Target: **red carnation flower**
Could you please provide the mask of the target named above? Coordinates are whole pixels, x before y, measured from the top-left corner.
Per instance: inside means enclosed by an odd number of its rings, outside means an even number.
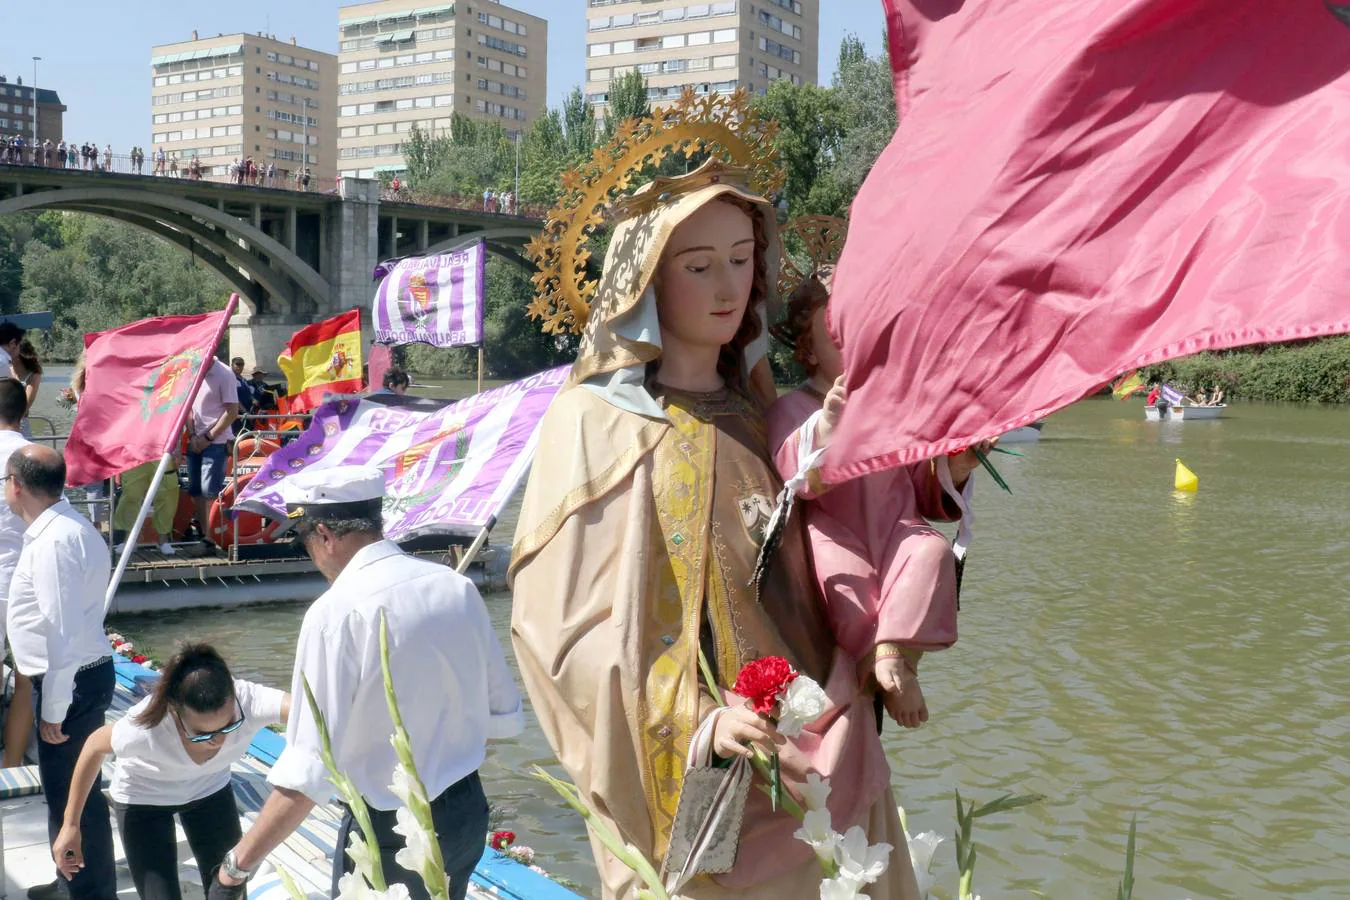
[[[138,664],[142,664],[148,662],[148,657],[141,655],[137,655],[132,657],[132,661]]]
[[[747,664],[738,675],[732,689],[737,694],[749,700],[755,712],[761,714],[772,714],[780,698],[798,674],[785,658],[773,656],[758,659]]]
[[[515,842],[516,836],[514,832],[508,830],[494,831],[491,840],[491,846],[498,851],[504,851]]]

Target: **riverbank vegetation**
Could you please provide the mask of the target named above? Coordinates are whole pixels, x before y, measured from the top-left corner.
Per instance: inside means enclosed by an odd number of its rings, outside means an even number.
[[[1266,345],[1238,350],[1203,353],[1151,367],[1143,371],[1147,381],[1167,381],[1189,392],[1211,392],[1216,385],[1223,389],[1226,399],[1281,402],[1350,403],[1350,337],[1337,337],[1290,344]]]

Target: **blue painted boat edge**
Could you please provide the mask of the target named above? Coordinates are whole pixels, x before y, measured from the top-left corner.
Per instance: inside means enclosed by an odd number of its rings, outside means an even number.
[[[577,900],[577,894],[502,853],[487,847],[475,870],[474,881],[482,886],[495,889],[500,896],[522,900]],[[274,763],[286,744],[281,734],[265,729],[255,737],[248,751],[249,755],[270,766]],[[122,684],[135,693],[138,679],[143,683],[158,678],[158,673],[123,657],[114,654],[115,675]]]

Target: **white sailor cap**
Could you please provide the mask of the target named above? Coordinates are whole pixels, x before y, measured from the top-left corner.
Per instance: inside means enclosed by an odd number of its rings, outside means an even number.
[[[300,472],[285,480],[282,493],[287,507],[287,517],[292,520],[302,518],[341,518],[377,514],[385,492],[385,477],[381,469],[370,465],[344,465]]]

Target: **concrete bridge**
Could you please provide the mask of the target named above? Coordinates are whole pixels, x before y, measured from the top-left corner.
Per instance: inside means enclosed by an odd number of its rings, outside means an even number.
[[[269,368],[296,328],[356,306],[368,309],[373,295],[372,271],[381,259],[440,251],[476,237],[486,239],[488,250],[529,269],[522,247],[543,225],[538,219],[466,209],[382,200],[378,182],[345,178],[338,190],[322,193],[161,177],[26,166],[0,166],[0,214],[52,209],[83,212],[127,222],[179,246],[221,274],[244,299],[230,326],[230,354]]]

